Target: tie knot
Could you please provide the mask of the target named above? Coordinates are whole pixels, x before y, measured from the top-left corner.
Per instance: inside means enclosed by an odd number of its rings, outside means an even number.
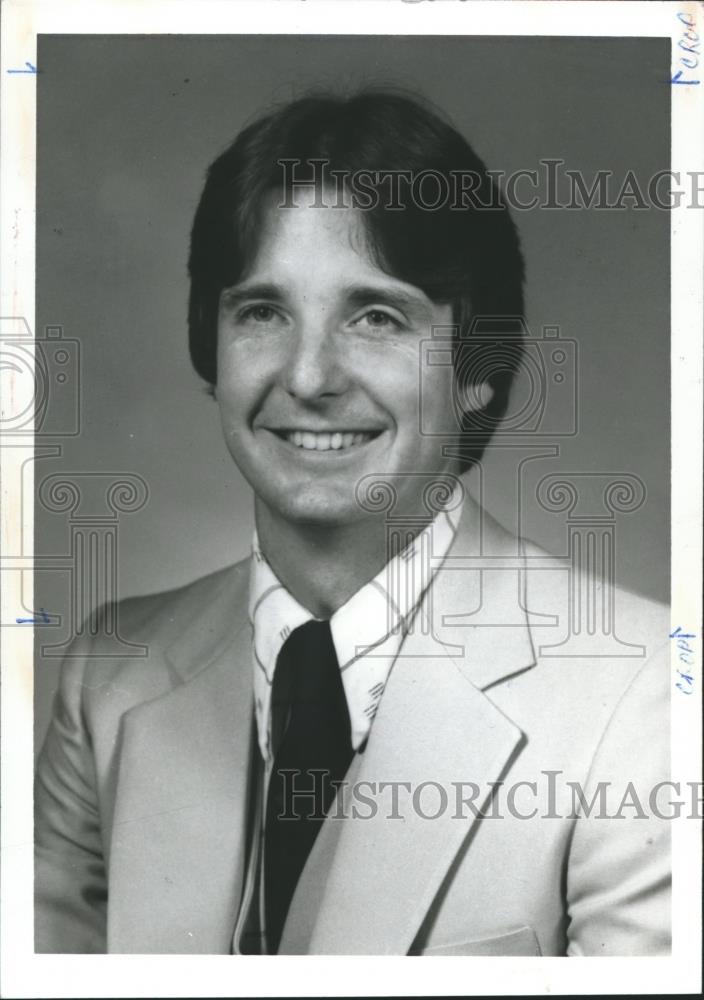
[[[274,742],[275,748],[291,711],[305,713],[305,717],[312,724],[330,717],[331,712],[336,715],[343,709],[346,716],[347,707],[329,621],[310,620],[297,628],[287,637],[277,659],[272,688],[272,715]]]
[[[274,686],[278,674],[288,675],[286,685],[292,698],[299,700],[315,700],[328,689],[332,680],[337,680],[339,669],[329,621],[310,620],[297,628],[288,636],[278,657],[274,679]]]
[[[310,650],[322,649],[332,645],[332,634],[329,620],[312,619],[293,630],[286,640],[284,646],[304,653]]]

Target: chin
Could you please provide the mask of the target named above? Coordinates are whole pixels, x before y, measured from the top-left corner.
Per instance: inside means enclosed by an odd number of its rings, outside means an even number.
[[[327,490],[318,489],[312,484],[306,489],[283,491],[270,498],[263,499],[275,515],[291,523],[335,527],[341,527],[364,519],[365,514],[358,506],[353,495],[346,498]]]

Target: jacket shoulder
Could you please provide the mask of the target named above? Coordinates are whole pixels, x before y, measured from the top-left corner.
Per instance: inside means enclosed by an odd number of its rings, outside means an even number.
[[[130,597],[111,605],[102,605],[95,617],[95,627],[89,631],[84,625],[83,635],[75,640],[62,665],[62,686],[79,686],[90,701],[98,699],[101,692],[122,690],[132,692],[130,700],[143,700],[173,686],[178,680],[172,669],[171,657],[164,655],[171,650],[176,654],[187,648],[193,651],[194,661],[202,660],[221,637],[232,633],[247,621],[249,558],[173,589],[142,596]],[[117,647],[108,640],[112,632],[119,637]]]
[[[246,603],[250,559],[247,558],[173,589],[145,595],[128,597],[119,602],[116,609],[121,634],[125,639],[134,640],[147,637],[153,640],[161,636],[167,641],[172,633],[176,634],[191,621],[202,614],[204,610],[211,609],[224,602],[228,603],[231,614]],[[104,619],[107,609],[104,605],[100,610],[100,619]]]
[[[670,625],[670,606],[666,603],[616,584],[613,579],[600,578],[595,572],[573,570],[566,559],[551,554],[531,542],[523,542],[522,553],[526,560],[525,583],[526,611],[559,616],[562,623],[566,623],[570,618],[577,623],[583,615],[585,628],[597,633],[604,632],[609,639],[612,634],[628,646],[642,646],[646,658],[654,651],[668,644]],[[600,655],[609,656],[605,649]],[[542,632],[548,635],[550,630],[546,629]]]

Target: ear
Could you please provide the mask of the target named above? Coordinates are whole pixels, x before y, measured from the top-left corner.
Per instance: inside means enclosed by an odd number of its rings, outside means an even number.
[[[456,382],[454,388],[456,409],[464,413],[471,413],[481,411],[489,405],[494,395],[494,390],[488,382],[474,382],[460,387]]]

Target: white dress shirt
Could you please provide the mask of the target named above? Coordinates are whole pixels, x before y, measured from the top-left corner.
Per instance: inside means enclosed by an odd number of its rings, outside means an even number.
[[[446,555],[454,539],[462,511],[464,488],[458,483],[448,504],[405,548],[387,562],[382,571],[359,590],[329,618],[331,631],[348,707],[353,748],[358,751],[367,738],[390,673],[404,637],[438,566]],[[249,615],[252,626],[255,711],[262,780],[258,783],[256,813],[243,897],[234,933],[233,953],[240,953],[244,933],[260,939],[255,949],[265,950],[263,875],[263,838],[267,788],[274,762],[271,746],[271,692],[276,662],[285,641],[294,629],[315,618],[279,581],[261,549],[256,531],[253,538],[249,596]]]
[[[463,496],[462,487],[458,485],[451,501],[413,541],[387,563],[377,576],[368,582],[331,616],[330,626],[350,716],[353,748],[357,751],[367,737],[387,680],[407,628],[432,577],[428,556],[432,554],[435,567],[446,554],[454,538],[461,513]],[[278,580],[262,551],[255,531],[252,547],[253,555],[250,580],[249,614],[253,629],[254,694],[259,746],[265,762],[271,765],[271,690],[277,658],[286,639],[294,629],[316,617],[302,606]]]

